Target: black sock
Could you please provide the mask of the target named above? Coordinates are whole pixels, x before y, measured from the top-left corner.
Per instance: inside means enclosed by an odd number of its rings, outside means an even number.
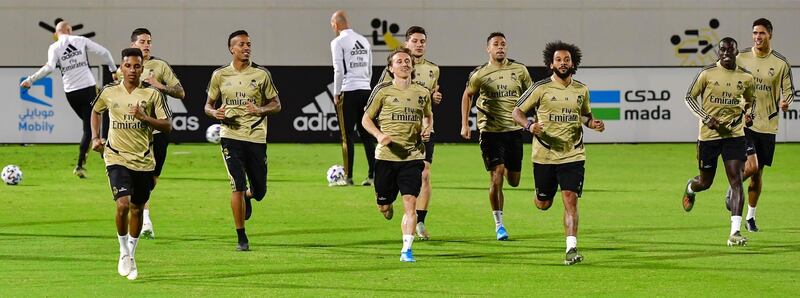
[[[248,239],[245,232],[245,228],[240,228],[242,229],[236,229],[237,234],[239,243],[249,243]]]
[[[427,210],[416,210],[417,218],[417,222],[422,223],[426,222],[425,221],[425,218],[427,214]]]

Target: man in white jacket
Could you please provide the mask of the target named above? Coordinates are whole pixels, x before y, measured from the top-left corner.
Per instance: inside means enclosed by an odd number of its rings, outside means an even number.
[[[353,138],[356,134],[356,126],[361,140],[364,144],[368,167],[368,176],[361,184],[366,186],[372,185],[374,174],[373,166],[375,161],[375,139],[361,126],[361,121],[367,101],[371,92],[370,84],[372,72],[372,54],[371,47],[367,39],[350,28],[345,11],[335,11],[331,19],[331,26],[337,37],[331,41],[331,50],[334,69],[334,102],[336,107],[342,142],[342,151],[346,175],[346,179],[333,182],[330,186],[345,186],[353,184]]]
[[[86,160],[91,134],[90,120],[91,108],[90,104],[96,96],[97,88],[95,78],[90,71],[87,50],[103,57],[111,72],[114,73],[117,69],[112,55],[107,49],[85,37],[71,35],[73,29],[66,21],[61,21],[56,26],[57,41],[50,45],[48,51],[48,61],[38,71],[21,82],[20,87],[28,89],[36,81],[47,76],[57,67],[61,70],[64,89],[69,104],[83,122],[83,135],[81,140],[78,161],[73,173],[80,178],[85,178],[85,170],[83,166]]]

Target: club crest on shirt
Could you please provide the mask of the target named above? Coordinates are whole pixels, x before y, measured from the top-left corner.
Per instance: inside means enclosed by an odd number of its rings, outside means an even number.
[[[257,89],[258,85],[259,84],[257,84],[255,79],[252,79],[249,85],[251,89]]]
[[[744,86],[743,88],[743,83],[742,81],[738,81],[737,86],[737,90],[743,90]]]
[[[775,75],[775,69],[771,67],[768,72],[768,75],[771,77]]]

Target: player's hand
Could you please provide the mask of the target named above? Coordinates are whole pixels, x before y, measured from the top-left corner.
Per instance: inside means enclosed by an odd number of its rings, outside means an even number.
[[[471,130],[469,126],[463,125],[462,126],[460,134],[462,137],[463,138],[469,140],[471,137]]]
[[[718,120],[717,119],[712,117],[709,120],[705,125],[709,128],[713,130],[717,130],[718,129],[720,125]]]
[[[101,138],[97,137],[96,137],[92,139],[92,150],[102,153],[104,150],[104,146],[105,140]]]
[[[747,127],[751,127],[753,124],[753,115],[749,113],[746,113],[744,116],[745,122],[745,126]]]
[[[605,128],[604,127],[604,122],[601,120],[597,120],[595,119],[590,122],[589,123],[589,128],[599,132],[603,132]]]
[[[544,127],[543,123],[539,122],[535,122],[529,127],[530,131],[533,135],[538,136],[543,132]]]
[[[30,81],[26,79],[27,80],[23,80],[20,84],[20,88],[21,87],[25,89],[29,89],[31,86],[32,85]]]
[[[218,109],[214,110],[213,114],[212,112],[212,117],[218,120],[225,120],[225,111],[226,107],[227,106],[223,105]]]
[[[246,112],[249,114],[260,116],[261,114],[261,113],[260,109],[255,106],[255,104],[248,100],[246,103]]]
[[[442,99],[442,95],[439,91],[439,86],[437,85],[434,90],[432,94],[433,103],[438,105],[439,104],[440,104]]]
[[[391,136],[381,133],[377,136],[377,138],[378,142],[382,145],[385,146],[389,145],[392,141],[392,140]]]
[[[334,95],[333,101],[334,101],[335,106],[339,106],[341,102],[341,100],[340,95]]]
[[[781,110],[785,112],[788,111],[789,107],[789,106],[788,102],[784,99],[783,98],[780,102],[780,106]]]
[[[422,141],[426,142],[430,141],[431,133],[432,129],[431,126],[428,126],[423,129],[420,135],[421,135]]]
[[[161,91],[165,90],[167,88],[157,80],[154,77],[152,72],[142,81],[148,85],[153,87]]]
[[[144,120],[146,117],[144,110],[140,107],[138,103],[136,104],[138,105],[130,107],[128,114],[139,120]]]

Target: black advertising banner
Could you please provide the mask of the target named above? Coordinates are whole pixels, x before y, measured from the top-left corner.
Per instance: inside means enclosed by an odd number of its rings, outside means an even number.
[[[311,143],[340,142],[339,126],[332,98],[332,66],[266,66],[271,73],[279,94],[282,106],[282,112],[268,117],[268,143]],[[218,66],[172,66],[187,94],[184,100],[169,98],[169,105],[173,113],[173,130],[170,138],[173,143],[206,142],[205,133],[207,127],[219,122],[204,115],[204,106],[207,98],[206,89],[212,73]],[[440,92],[444,95],[441,104],[433,106],[436,142],[467,142],[460,137],[461,113],[461,99],[468,75],[475,67],[440,67]],[[535,81],[547,75],[543,67],[528,68]],[[375,67],[373,74],[373,86],[380,75],[383,67]],[[474,131],[475,108],[470,113],[471,122]],[[477,141],[477,133],[473,133],[472,141]]]

